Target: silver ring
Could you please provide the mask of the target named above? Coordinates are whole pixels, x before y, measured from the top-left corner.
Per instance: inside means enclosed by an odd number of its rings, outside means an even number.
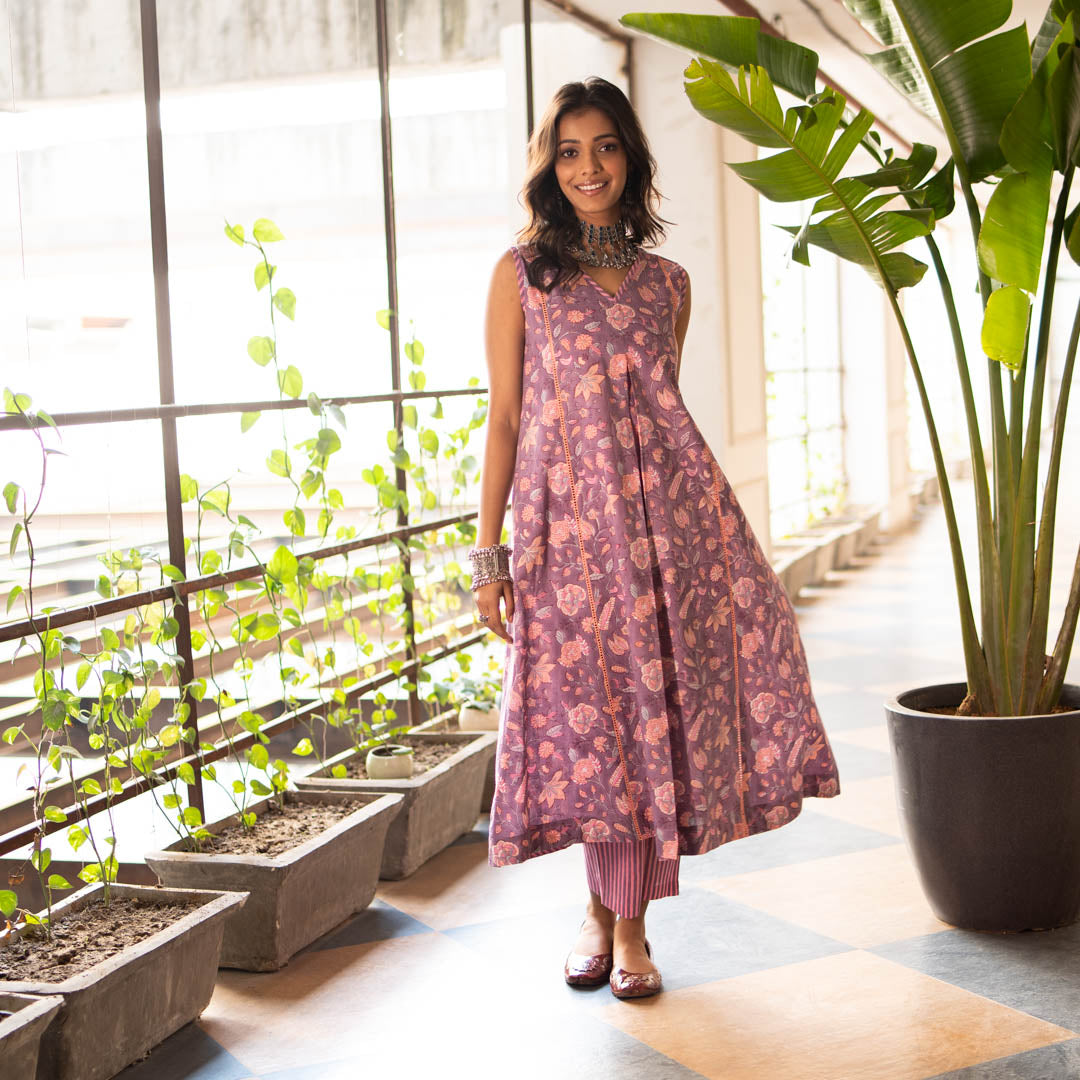
[[[483,622],[487,622],[489,620],[489,616],[485,614],[479,614],[478,617],[479,621]]]

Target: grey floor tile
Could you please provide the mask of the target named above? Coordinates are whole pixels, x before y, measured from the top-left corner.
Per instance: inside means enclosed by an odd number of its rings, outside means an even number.
[[[940,1074],[930,1080],[1073,1080],[1080,1075],[1080,1038],[982,1063],[962,1069]]]
[[[687,883],[789,865],[808,860],[900,843],[896,837],[825,815],[812,813],[814,798],[804,800],[804,812],[792,822],[775,830],[729,842],[703,855],[682,858],[680,866],[680,881]]]
[[[353,916],[315,942],[304,951],[315,951],[357,945],[420,933],[430,933],[432,928],[380,899],[375,899],[367,908]]]
[[[863,654],[850,657],[835,657],[816,661],[811,668],[812,678],[844,684],[855,688],[875,686],[883,684],[901,684],[914,687],[937,683],[963,680],[963,667],[948,661],[939,661],[890,650],[883,650],[877,653]]]
[[[704,888],[684,887],[680,895],[651,902],[648,911],[648,932],[655,959],[668,989],[691,986],[851,950],[850,946],[738,903]],[[607,986],[585,990],[567,987],[562,979],[562,963],[582,921],[583,905],[534,916],[507,919],[444,931],[459,942],[504,964],[512,956],[515,976],[547,1000],[576,1000],[588,1005],[609,1004],[612,999]]]
[[[1011,1007],[1072,1030],[1080,1026],[1080,924],[1058,930],[1004,934],[954,930],[887,944],[870,950],[881,956]]]
[[[390,1039],[384,1047],[373,1032],[356,1039],[356,1056],[260,1074],[261,1080],[357,1080],[378,1075],[399,1078],[458,1077],[492,1078],[505,1075],[517,1080],[550,1080],[554,1077],[588,1076],[589,1080],[701,1080],[701,1075],[605,1023],[574,1007],[540,1017],[524,1017],[509,1031],[485,1027],[486,1013],[478,1010],[476,1030],[456,1045],[428,1045],[423,1041],[422,1016],[402,1020],[414,1027],[417,1038],[405,1039],[403,1046]]]
[[[892,759],[890,753],[844,742],[842,730],[830,742],[837,763],[842,785],[845,780],[867,779],[892,774]]]
[[[116,1080],[244,1080],[254,1074],[199,1027],[197,1023],[190,1023],[159,1045],[143,1060],[130,1066],[117,1075]]]

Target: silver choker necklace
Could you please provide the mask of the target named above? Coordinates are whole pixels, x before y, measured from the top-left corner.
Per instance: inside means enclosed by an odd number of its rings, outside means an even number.
[[[638,245],[626,235],[626,226],[622,219],[610,226],[597,226],[579,219],[581,237],[579,242],[569,247],[569,254],[578,262],[587,266],[620,269],[632,265],[638,255]]]

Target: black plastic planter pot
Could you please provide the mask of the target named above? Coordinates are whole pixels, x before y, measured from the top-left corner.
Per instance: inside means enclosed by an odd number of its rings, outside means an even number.
[[[1065,686],[1061,701],[1073,711],[1027,717],[960,717],[923,711],[958,705],[967,690],[963,683],[925,687],[904,693],[886,704],[901,824],[930,906],[939,919],[959,928],[994,931],[1056,928],[1072,924],[1080,917],[1080,686]]]

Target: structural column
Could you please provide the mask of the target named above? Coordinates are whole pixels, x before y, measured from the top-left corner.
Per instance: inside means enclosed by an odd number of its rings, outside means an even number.
[[[633,97],[660,170],[658,180],[663,197],[661,215],[671,223],[663,253],[686,267],[692,285],[692,317],[683,353],[680,386],[694,418],[720,462],[766,554],[770,551],[764,352],[758,195],[724,165],[726,161],[748,161],[756,156],[755,147],[705,120],[693,110],[683,91],[685,56],[667,46],[644,39],[634,42]]]

